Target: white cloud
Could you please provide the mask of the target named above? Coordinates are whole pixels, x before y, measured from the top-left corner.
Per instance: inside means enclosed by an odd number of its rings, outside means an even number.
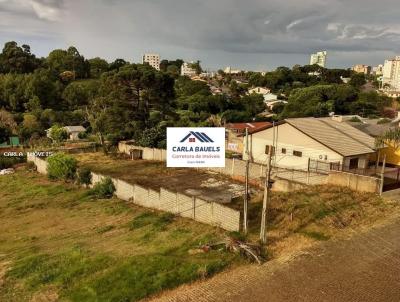
[[[296,26],[297,25],[298,25],[304,21],[303,19],[299,19],[297,20],[296,20],[292,22],[286,26],[286,29],[289,30]]]
[[[46,4],[35,0],[31,0],[29,1],[33,9],[39,18],[42,19],[50,21],[56,21],[60,20],[61,14],[61,12],[59,8],[52,6]]]

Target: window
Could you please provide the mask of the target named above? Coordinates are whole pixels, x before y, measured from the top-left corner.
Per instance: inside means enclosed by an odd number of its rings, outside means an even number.
[[[272,157],[273,156],[275,152],[275,148],[274,147],[270,145],[266,145],[265,148],[265,154],[269,154],[269,148],[272,148],[271,153]]]
[[[357,169],[358,167],[358,163],[359,159],[357,158],[354,158],[350,159],[350,161],[349,168],[352,169]]]
[[[302,152],[298,151],[293,150],[295,151],[293,151],[293,156],[300,157],[302,157]]]
[[[282,148],[281,151],[282,154],[286,154],[286,148]]]

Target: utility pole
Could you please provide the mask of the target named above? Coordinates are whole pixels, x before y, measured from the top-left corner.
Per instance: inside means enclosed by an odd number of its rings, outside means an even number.
[[[383,192],[384,180],[385,169],[386,159],[386,154],[384,154],[382,167],[381,174],[380,191],[380,196],[381,196]]]
[[[273,149],[273,145],[270,145],[268,149],[268,164],[267,168],[265,184],[263,200],[263,204],[261,221],[260,240],[262,244],[266,244],[266,216],[267,204],[270,198],[270,187],[271,167],[271,161]]]
[[[247,234],[248,228],[248,206],[249,200],[248,202],[249,192],[249,147],[248,132],[248,128],[246,128],[246,141],[245,139],[246,145],[246,152],[245,150],[246,157],[246,161],[245,182],[245,192],[243,210],[243,230],[244,234]]]

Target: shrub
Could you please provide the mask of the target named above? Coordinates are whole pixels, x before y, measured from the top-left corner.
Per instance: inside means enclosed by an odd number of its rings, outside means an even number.
[[[98,198],[111,198],[116,190],[114,185],[110,177],[106,177],[100,182],[95,185],[91,191],[91,194],[95,195]]]
[[[74,180],[76,175],[77,164],[77,160],[71,156],[63,153],[58,153],[51,156],[47,159],[48,163],[47,172],[48,170],[48,178],[52,179]]]
[[[26,161],[26,157],[6,157],[0,156],[0,170],[10,168],[19,163],[27,162]]]
[[[386,124],[391,122],[391,120],[387,118],[383,118],[381,119],[376,123],[379,124]]]
[[[349,121],[351,122],[360,123],[363,122],[357,117],[356,116],[352,117]]]
[[[68,137],[67,131],[64,128],[57,125],[53,125],[50,130],[50,137],[57,143],[59,143],[67,139]]]
[[[82,185],[89,186],[92,182],[92,174],[90,169],[85,167],[80,169],[79,169],[77,174],[78,178],[78,183]]]
[[[78,138],[81,139],[87,139],[88,137],[88,136],[87,132],[81,132],[78,134]]]

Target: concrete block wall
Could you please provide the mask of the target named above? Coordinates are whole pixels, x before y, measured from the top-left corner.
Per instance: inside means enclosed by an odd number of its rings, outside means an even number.
[[[195,199],[196,198],[192,197],[177,193],[177,212],[181,215],[179,216],[195,219],[195,214],[194,216],[195,208],[195,204],[194,206]]]
[[[160,188],[160,210],[167,211],[165,212],[177,213],[177,197],[176,193],[174,193],[162,188]]]
[[[356,174],[338,171],[331,171],[328,176],[326,182],[329,184],[340,186],[348,187],[353,190],[363,192],[367,192],[380,194],[381,179],[374,177],[360,175],[356,175]]]
[[[130,184],[122,180],[111,178],[116,188],[115,195],[122,200],[128,201],[141,206],[159,210],[176,214],[180,216],[189,218],[207,224],[220,227],[229,231],[240,231],[240,212],[214,202],[210,202],[194,197],[178,193],[172,192],[161,187],[159,192],[154,190],[145,188],[141,186]],[[43,174],[47,174],[47,162],[37,157],[28,155],[28,161],[34,162],[39,173]],[[103,180],[106,176],[92,172],[92,182],[91,187]]]

